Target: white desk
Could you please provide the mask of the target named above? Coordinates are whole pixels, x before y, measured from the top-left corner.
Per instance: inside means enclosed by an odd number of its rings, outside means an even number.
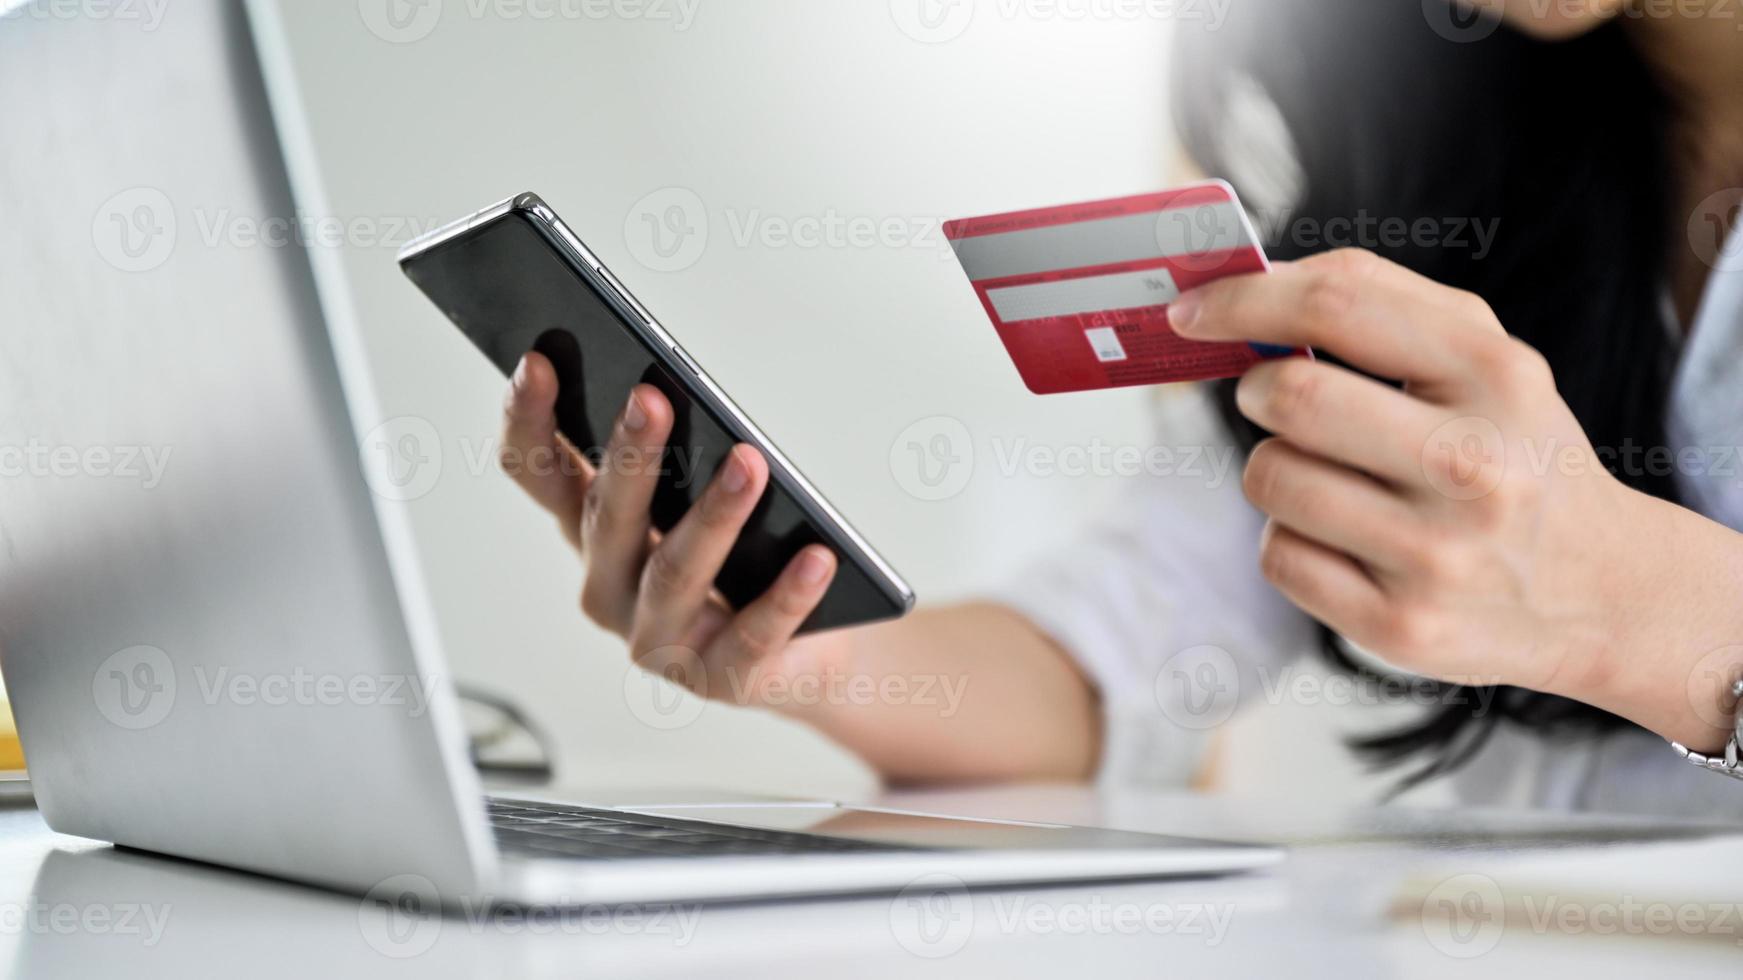
[[[1275,873],[1214,880],[997,891],[910,901],[913,896],[656,910],[610,920],[602,911],[532,925],[508,918],[482,925],[466,916],[401,920],[402,931],[388,935],[381,916],[354,898],[110,848],[49,833],[33,810],[0,811],[0,938],[12,951],[0,958],[16,976],[485,977],[692,976],[819,977],[931,975],[1089,977],[1141,975],[1288,977],[1434,977],[1481,971],[1485,977],[1738,976],[1743,947],[1711,936],[1620,934],[1596,924],[1568,929],[1480,917],[1460,937],[1395,900],[1406,882],[1480,870],[1500,856],[1540,848],[1560,849],[1577,863],[1576,846],[1634,847],[1627,841],[1701,833],[1695,828],[1491,812],[1442,813],[1382,808],[1341,811],[1175,795],[1109,795],[1045,788],[892,795],[885,802],[970,815],[1004,816],[1292,843],[1291,859]],[[1743,851],[1735,840],[1710,845],[1716,859],[1735,861]]]

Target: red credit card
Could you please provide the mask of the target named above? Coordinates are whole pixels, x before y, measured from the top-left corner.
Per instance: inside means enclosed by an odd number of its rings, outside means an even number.
[[[1028,388],[1036,395],[1234,377],[1263,360],[1305,353],[1272,345],[1191,341],[1177,336],[1167,324],[1166,306],[1183,291],[1223,277],[1268,271],[1269,264],[1231,186],[1215,180],[1155,194],[950,221],[944,232]]]

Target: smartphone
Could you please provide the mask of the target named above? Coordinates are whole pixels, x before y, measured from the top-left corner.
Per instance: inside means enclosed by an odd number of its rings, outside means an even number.
[[[822,600],[800,629],[809,632],[898,617],[913,607],[914,592],[841,516],[538,196],[527,192],[418,238],[401,249],[398,260],[404,273],[507,378],[525,352],[539,351],[553,363],[561,385],[556,410],[558,430],[596,466],[601,464],[613,425],[635,384],[648,383],[665,393],[676,414],[651,510],[651,524],[662,532],[670,530],[696,502],[735,443],[748,443],[761,451],[769,463],[770,481],[714,583],[730,606],[739,609],[767,591],[790,561],[806,545],[821,543],[838,555],[838,571]]]

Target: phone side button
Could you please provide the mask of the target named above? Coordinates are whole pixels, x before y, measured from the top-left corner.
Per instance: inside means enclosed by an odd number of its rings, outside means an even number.
[[[594,266],[594,272],[599,278],[625,307],[630,307],[629,303],[623,289],[603,266]]]
[[[700,377],[702,372],[698,364],[680,347],[675,345],[671,348],[673,353],[691,374]]]

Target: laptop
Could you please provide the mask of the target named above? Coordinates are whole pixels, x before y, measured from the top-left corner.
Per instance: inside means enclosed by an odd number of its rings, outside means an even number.
[[[486,797],[473,765],[403,513],[369,487],[359,443],[377,420],[357,340],[324,319],[308,248],[208,233],[214,215],[271,226],[297,215],[254,41],[274,36],[272,5],[189,0],[151,26],[126,18],[64,17],[65,4],[31,3],[0,18],[0,89],[14,94],[0,123],[5,143],[0,330],[0,657],[42,816],[58,832],[360,894],[413,893],[448,906],[481,897],[508,903],[577,905],[758,898],[905,889],[921,879],[975,885],[1230,873],[1277,861],[1277,849],[1094,829],[897,812],[819,800],[725,805],[671,794],[648,805]]]

